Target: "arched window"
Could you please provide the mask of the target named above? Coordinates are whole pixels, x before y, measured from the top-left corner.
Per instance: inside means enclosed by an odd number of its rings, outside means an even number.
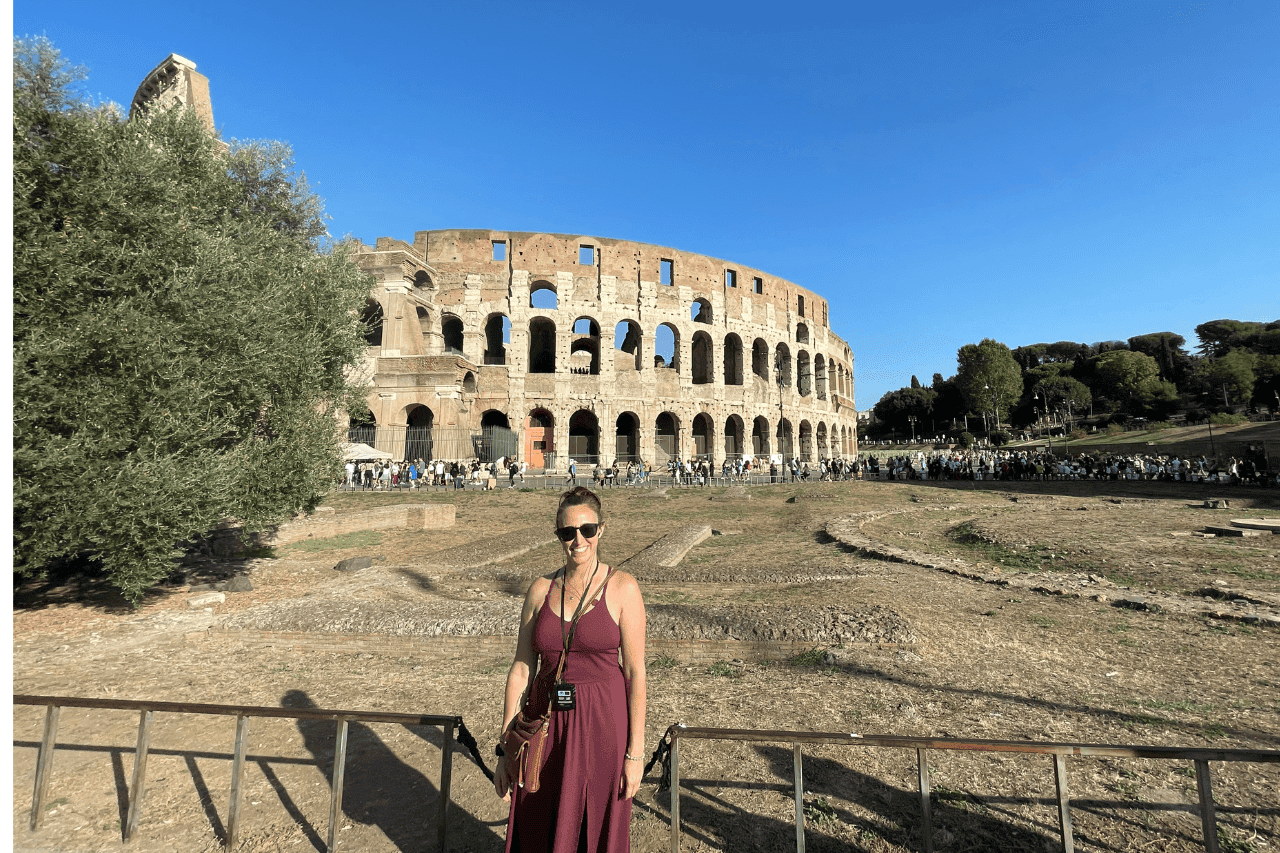
[[[474,394],[476,391],[476,381],[474,373],[470,371],[466,371],[463,377],[462,384],[462,389],[464,393]]]
[[[809,343],[809,331],[807,325],[803,323],[797,323],[795,331],[795,339],[797,343]]]
[[[375,445],[377,429],[376,419],[370,411],[367,410],[357,415],[352,415],[349,420],[349,427],[347,441],[367,444],[371,447]]]
[[[540,280],[532,283],[530,287],[530,308],[553,310],[558,310],[558,296],[554,286],[545,280]]]
[[[801,420],[799,427],[799,456],[802,461],[813,461],[812,450],[812,426],[808,420]]]
[[[544,317],[534,317],[529,323],[529,338],[528,373],[554,373],[556,369],[556,327],[554,321]]]
[[[700,413],[693,419],[693,434],[694,446],[693,453],[694,457],[710,459],[714,442],[714,424],[711,417],[705,413]]]
[[[770,367],[769,347],[763,339],[758,338],[753,341],[752,358],[752,368],[753,374],[766,382],[769,382]]]
[[[487,318],[485,329],[485,340],[484,365],[503,365],[507,364],[506,348],[510,341],[511,321],[504,314],[494,313]]]
[[[620,462],[635,461],[639,459],[639,418],[635,413],[627,411],[617,417],[615,435],[615,459]]]
[[[786,459],[793,457],[795,453],[793,442],[793,432],[791,423],[788,419],[784,418],[779,422],[776,432],[778,452]]]
[[[724,369],[724,385],[729,386],[739,386],[743,384],[743,345],[740,337],[736,334],[730,333],[724,339],[723,365]]]
[[[810,357],[808,352],[802,350],[798,353],[797,360],[797,389],[800,396],[808,397],[812,392],[812,378]]]
[[[831,453],[828,444],[828,432],[827,425],[820,421],[817,428],[817,450],[819,459],[827,459],[831,457]]]
[[[432,327],[432,319],[429,311],[421,305],[416,306],[416,314],[420,329],[424,353],[430,353],[429,344]]]
[[[767,457],[770,453],[770,428],[767,418],[760,416],[753,421],[752,442],[752,455],[759,457]]]
[[[826,362],[822,354],[816,354],[814,357],[814,364],[816,380],[816,388],[818,399],[827,400],[827,391],[828,383]]]
[[[451,355],[464,355],[464,324],[460,318],[452,314],[443,314],[441,329],[444,341],[445,353]]]
[[[692,371],[692,383],[696,385],[713,383],[714,365],[713,345],[710,335],[703,331],[698,331],[693,336],[691,349]]]
[[[790,350],[785,343],[780,342],[775,349],[774,364],[774,381],[782,387],[790,387],[792,383],[792,368]]]
[[[658,326],[655,335],[655,345],[654,364],[656,368],[665,368],[679,372],[679,332],[672,324],[664,323]]]
[[[364,328],[364,338],[367,346],[382,346],[383,319],[383,312],[381,304],[375,299],[369,297],[361,316],[361,322]]]
[[[679,433],[679,419],[670,412],[665,411],[660,413],[655,422],[655,432],[656,464],[664,467],[668,459],[678,459],[680,454]]]
[[[554,454],[556,450],[554,434],[554,417],[548,410],[539,408],[531,411],[527,418],[525,426],[525,436],[524,457],[530,467],[536,469],[544,468],[548,465],[547,454]]]
[[[712,324],[713,320],[712,307],[710,301],[704,298],[696,298],[691,305],[691,320],[696,323]]]
[[[642,357],[642,334],[640,325],[633,320],[623,320],[616,325],[614,334],[615,354],[615,371],[641,370],[643,366]]]
[[[569,438],[569,456],[580,464],[597,464],[599,460],[599,430],[597,418],[593,412],[583,409],[576,412],[570,417]]]
[[[726,421],[724,432],[724,454],[726,459],[734,461],[742,455],[744,448],[744,425],[741,417],[735,414],[730,416]]]
[[[577,374],[598,375],[600,366],[600,332],[598,323],[590,317],[581,317],[574,321],[570,355],[570,372]]]

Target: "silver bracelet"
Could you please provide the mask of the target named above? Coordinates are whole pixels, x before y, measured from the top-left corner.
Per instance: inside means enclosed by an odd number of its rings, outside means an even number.
[[[624,756],[625,760],[632,761],[641,761],[644,759],[640,756],[633,756],[628,752],[624,752]]]

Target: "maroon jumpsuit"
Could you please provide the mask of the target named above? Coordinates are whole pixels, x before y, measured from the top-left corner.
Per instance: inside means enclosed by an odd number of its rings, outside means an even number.
[[[570,711],[552,711],[547,747],[548,756],[541,773],[540,791],[531,794],[519,787],[514,788],[507,830],[506,853],[576,853],[581,837],[590,853],[628,853],[630,846],[629,828],[632,802],[619,793],[629,732],[628,686],[620,665],[621,630],[608,611],[606,597],[608,577],[597,601],[580,618],[561,680],[576,685],[576,707]],[[540,659],[538,679],[552,678],[563,650],[562,623],[549,605],[554,582],[535,618],[533,646]]]

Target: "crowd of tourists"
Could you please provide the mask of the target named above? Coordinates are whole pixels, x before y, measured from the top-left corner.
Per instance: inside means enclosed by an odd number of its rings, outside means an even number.
[[[706,486],[733,483],[795,483],[846,480],[968,480],[972,481],[1057,480],[1204,482],[1230,484],[1280,485],[1280,474],[1269,473],[1251,457],[1218,459],[1198,456],[1135,454],[1079,455],[1064,457],[1038,450],[1001,450],[985,448],[881,456],[868,452],[849,459],[835,457],[816,460],[740,457],[722,461],[717,478],[715,468],[707,458],[670,458],[662,469],[664,483],[679,486]],[[343,487],[350,490],[383,491],[426,488],[487,488],[504,485],[510,488],[524,484],[528,465],[507,456],[492,461],[458,460],[348,461]],[[641,460],[579,465],[571,459],[564,479],[568,485],[577,485],[588,477],[597,488],[645,486],[655,475],[653,467]]]
[[[524,482],[527,465],[506,456],[489,462],[482,462],[478,459],[447,461],[440,459],[425,461],[421,458],[400,461],[396,460],[347,461],[344,466],[346,471],[343,487],[349,490],[387,491],[403,489],[414,490],[427,487],[450,487],[456,489],[471,487],[488,488],[491,483],[505,477],[512,488],[518,480]]]
[[[1081,455],[1061,457],[1041,451],[1001,450],[983,449],[895,455],[882,459],[870,454],[862,462],[869,479],[911,480],[1131,480],[1268,485],[1277,485],[1277,475],[1268,473],[1251,458],[1228,457],[1225,461],[1200,455],[1183,458],[1176,455],[1128,454]]]

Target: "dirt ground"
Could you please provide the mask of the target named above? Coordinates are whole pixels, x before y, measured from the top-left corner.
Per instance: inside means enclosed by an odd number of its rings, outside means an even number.
[[[1280,516],[1275,492],[1157,483],[899,483],[778,485],[751,488],[748,500],[725,500],[718,489],[607,493],[604,557],[619,564],[677,526],[699,522],[736,534],[711,537],[675,568],[639,577],[650,605],[751,605],[765,618],[799,604],[894,610],[920,640],[915,645],[824,648],[786,663],[736,660],[688,665],[666,655],[650,655],[647,739],[651,750],[670,724],[1036,741],[1280,749],[1280,630],[1238,620],[1123,608],[1085,595],[1046,595],[915,565],[866,558],[825,533],[830,522],[873,511],[863,536],[1007,576],[1051,571],[1197,601],[1216,582],[1261,604],[1280,601],[1280,538],[1200,539],[1188,534],[1225,517]],[[453,602],[458,609],[517,601],[526,580],[559,564],[554,543],[481,570],[443,568],[431,555],[551,521],[556,496],[550,492],[501,492],[333,496],[337,511],[419,499],[455,502],[458,523],[447,531],[393,532],[290,546],[241,564],[195,566],[191,584],[230,568],[249,575],[253,591],[232,593],[210,613],[188,609],[189,586],[165,587],[134,611],[94,580],[15,587],[14,693],[461,715],[488,757],[497,735],[508,653],[331,654],[250,646],[206,627],[255,608],[403,603]],[[62,710],[52,781],[39,832],[26,830],[43,708],[14,706],[14,838],[18,851],[215,851],[226,830],[234,719],[157,713],[141,822],[133,843],[121,843],[138,721],[137,712]],[[792,751],[787,744],[685,740],[680,751],[682,851],[794,849]],[[934,850],[1046,851],[1058,845],[1052,762],[1046,757],[932,751]],[[338,843],[347,851],[434,851],[441,762],[439,729],[352,724]],[[808,745],[803,751],[808,850],[923,851],[913,750]],[[1068,760],[1077,851],[1200,851],[1195,779],[1189,762],[1082,757]],[[254,852],[322,850],[328,832],[334,725],[251,719],[241,849]],[[1280,764],[1211,763],[1224,851],[1263,853],[1280,848]],[[500,850],[507,811],[471,758],[459,751],[453,758],[450,851]],[[633,850],[670,849],[670,798],[654,774],[637,797],[632,826]],[[385,558],[354,576],[333,571],[338,559],[369,554]],[[1227,513],[1188,507],[1210,496],[1232,500]]]

